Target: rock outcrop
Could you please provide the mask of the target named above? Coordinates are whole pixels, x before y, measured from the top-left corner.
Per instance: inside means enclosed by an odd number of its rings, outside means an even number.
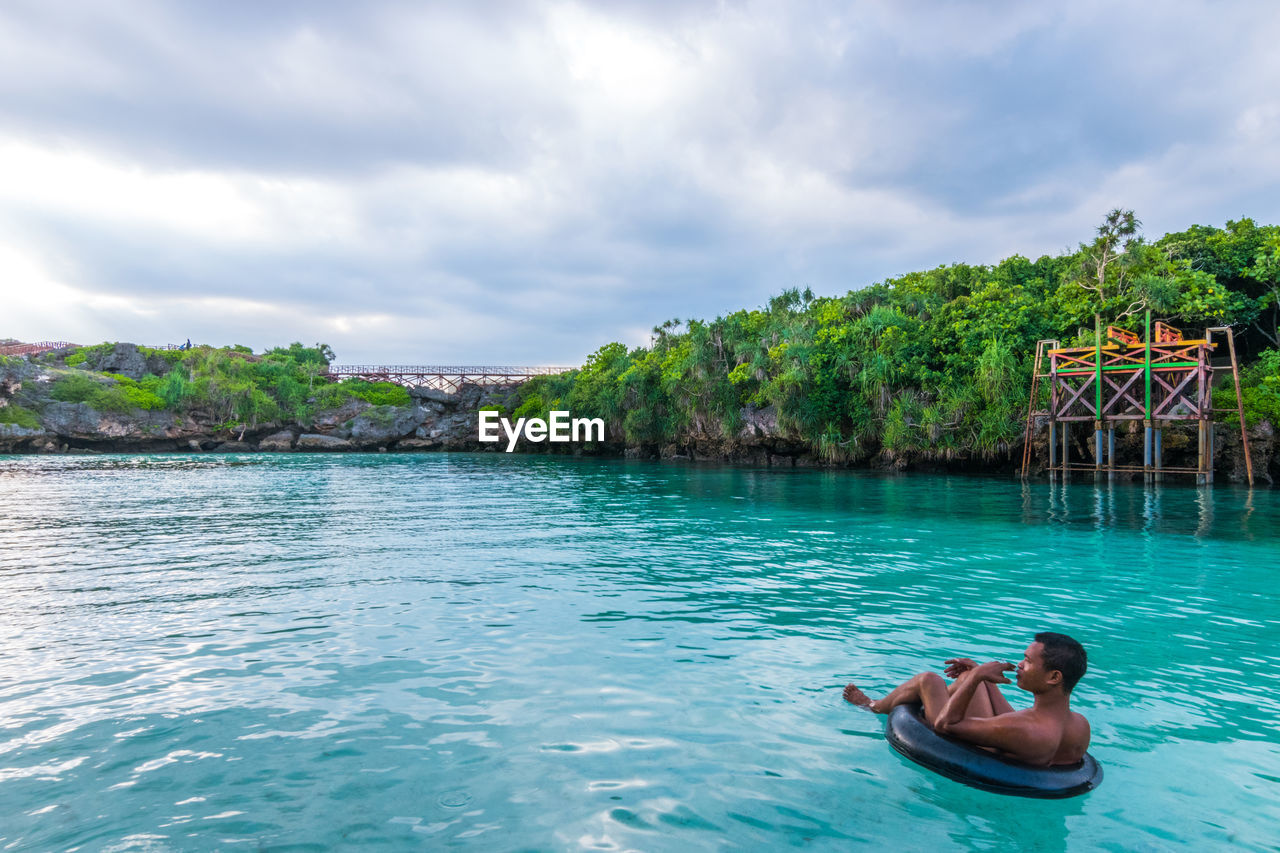
[[[284,430],[270,434],[261,440],[258,445],[258,450],[266,452],[286,452],[293,449],[295,441],[294,433],[290,430]]]
[[[98,352],[91,350],[84,364],[85,368],[99,372],[119,374],[138,381],[147,374],[163,375],[169,368],[168,363],[161,357],[153,355],[149,358],[140,351],[137,345],[130,343],[116,343],[110,351]]]
[[[181,418],[173,413],[137,410],[129,413],[99,412],[85,403],[55,402],[47,403],[40,416],[41,424],[47,432],[75,442],[128,442],[151,443],[188,438],[201,432],[201,427],[193,421]]]
[[[345,451],[354,450],[355,446],[348,440],[340,437],[321,434],[307,433],[299,436],[296,445],[298,451],[318,451],[322,452]]]
[[[128,412],[100,411],[87,403],[52,400],[52,388],[65,371],[23,359],[0,363],[0,408],[22,398],[27,407],[20,426],[14,417],[0,419],[0,452],[130,451],[235,452],[327,452],[353,450],[466,450],[493,449],[477,441],[477,409],[487,405],[510,406],[514,386],[465,385],[453,393],[427,388],[410,389],[411,403],[406,406],[377,406],[353,397],[337,408],[316,412],[307,423],[261,423],[228,431],[217,424],[166,411],[133,410]],[[84,367],[137,379],[165,372],[167,366],[159,356],[148,357],[133,344],[117,344],[110,348],[96,348],[88,353]]]
[[[423,423],[427,413],[415,405],[410,407],[380,406],[370,408],[363,411],[344,425],[351,442],[359,447],[383,446],[414,433]]]

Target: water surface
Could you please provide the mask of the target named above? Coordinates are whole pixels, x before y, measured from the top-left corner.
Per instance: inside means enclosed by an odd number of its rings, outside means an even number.
[[[1076,483],[1055,486],[973,478],[714,468],[498,455],[0,456],[0,849],[362,849],[591,850],[848,849],[871,844],[940,849],[1147,850],[1217,847],[1274,850],[1280,838],[1280,606],[1276,601],[1279,503],[1275,492]],[[884,743],[881,720],[841,701],[849,679],[875,694],[951,655],[1016,658],[1035,630],[1066,630],[1086,643],[1091,666],[1073,701],[1091,720],[1105,784],[1084,798],[1050,802],[1001,797],[960,786],[903,760]]]

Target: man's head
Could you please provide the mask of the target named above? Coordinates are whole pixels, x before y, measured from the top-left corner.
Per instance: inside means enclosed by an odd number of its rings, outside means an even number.
[[[1040,693],[1050,689],[1061,689],[1064,694],[1069,694],[1087,669],[1087,658],[1084,648],[1074,639],[1064,634],[1053,632],[1042,632],[1035,635],[1033,643],[1027,647],[1022,663],[1018,666],[1017,685],[1033,693]]]

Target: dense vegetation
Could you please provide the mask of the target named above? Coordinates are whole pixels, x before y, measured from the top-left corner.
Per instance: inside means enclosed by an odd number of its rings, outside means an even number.
[[[546,416],[551,409],[568,409],[577,417],[604,417],[611,439],[653,446],[734,439],[752,408],[772,407],[784,435],[834,463],[883,454],[888,458],[989,458],[1004,454],[1019,440],[1025,417],[1030,369],[1037,340],[1054,339],[1068,345],[1093,345],[1095,320],[1142,334],[1145,311],[1197,338],[1207,326],[1233,326],[1246,367],[1243,374],[1246,421],[1280,423],[1280,226],[1259,226],[1247,218],[1219,228],[1196,226],[1148,243],[1133,212],[1114,210],[1077,252],[1034,260],[1015,255],[993,266],[957,264],[909,274],[830,298],[788,289],[758,310],[742,310],[711,320],[669,321],[655,328],[650,346],[630,349],[616,342],[603,346],[579,369],[521,385],[511,405],[516,416]],[[38,399],[25,392],[0,409],[0,423],[37,428],[39,410],[50,400],[89,403],[102,412],[170,411],[225,430],[254,429],[280,423],[311,424],[316,414],[359,399],[378,406],[409,406],[410,394],[398,385],[351,380],[335,383],[325,377],[334,353],[326,346],[294,344],[255,355],[246,347],[157,350],[139,348],[148,370],[137,379],[105,371],[116,345],[105,344],[42,357],[57,379]],[[1215,390],[1217,407],[1234,409],[1234,391],[1228,385]]]
[[[935,458],[1001,455],[1021,436],[1036,340],[1057,339],[1065,344],[1093,345],[1095,319],[1142,334],[1145,311],[1198,337],[1206,326],[1234,326],[1249,368],[1245,372],[1246,421],[1280,418],[1280,226],[1259,226],[1247,218],[1220,228],[1197,226],[1148,243],[1133,212],[1115,210],[1075,253],[1032,260],[1016,255],[993,266],[952,265],[906,275],[832,298],[789,289],[758,310],[743,310],[709,321],[670,321],[655,328],[651,346],[629,350],[617,342],[602,347],[578,370],[522,385],[517,415],[542,416],[552,408],[607,419],[610,433],[632,443],[666,444],[694,437],[731,437],[740,430],[744,406],[775,406],[781,426],[830,461],[854,460],[878,453]],[[1220,388],[1221,404],[1234,407],[1234,393]]]
[[[296,343],[255,355],[246,347],[217,348],[201,346],[185,350],[156,350],[138,347],[148,364],[164,366],[135,380],[115,373],[100,373],[85,369],[107,358],[116,345],[108,343],[77,349],[63,358],[66,368],[50,389],[53,400],[87,403],[101,411],[165,410],[186,414],[224,429],[251,428],[274,422],[309,423],[316,412],[339,407],[355,398],[377,405],[407,406],[412,402],[406,389],[394,384],[347,380],[335,383],[324,377],[334,353],[323,343],[310,348]]]

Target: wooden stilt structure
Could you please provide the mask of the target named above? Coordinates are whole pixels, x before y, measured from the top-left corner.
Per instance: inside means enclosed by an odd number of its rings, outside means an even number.
[[[1235,388],[1248,483],[1254,485],[1239,383],[1239,369],[1230,328],[1208,328],[1203,339],[1185,340],[1181,332],[1157,321],[1153,330],[1148,310],[1144,340],[1125,330],[1108,328],[1104,339],[1100,321],[1096,324],[1094,347],[1062,348],[1057,341],[1040,341],[1037,345],[1024,443],[1022,477],[1028,477],[1032,459],[1032,442],[1040,418],[1047,422],[1049,433],[1049,478],[1081,471],[1113,477],[1117,471],[1142,472],[1147,482],[1162,480],[1165,474],[1194,474],[1201,485],[1213,483],[1214,434],[1211,389],[1215,368],[1210,357],[1219,345],[1212,340],[1213,334],[1225,334]],[[1197,420],[1199,438],[1196,468],[1164,467],[1163,430],[1170,422]],[[1141,420],[1144,431],[1143,465],[1137,466],[1115,464],[1115,429],[1118,424]],[[1072,463],[1069,454],[1070,424],[1091,421],[1094,431],[1092,463]],[[1048,411],[1039,410],[1040,380],[1049,381]]]

